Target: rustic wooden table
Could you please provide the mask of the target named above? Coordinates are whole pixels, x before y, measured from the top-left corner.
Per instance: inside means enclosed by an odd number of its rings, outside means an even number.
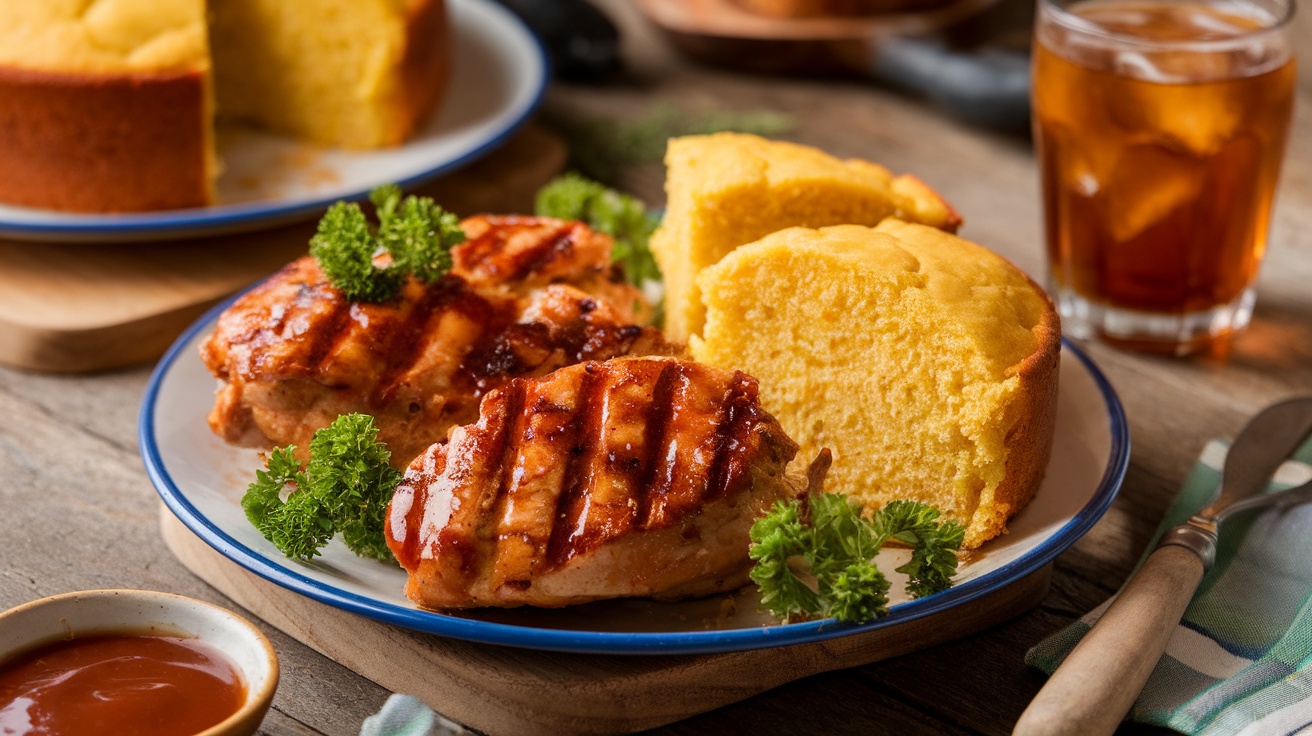
[[[673,734],[738,732],[1006,734],[1045,678],[1021,662],[1026,649],[1105,599],[1122,583],[1207,439],[1230,436],[1250,414],[1274,400],[1312,392],[1312,152],[1312,78],[1304,75],[1253,326],[1236,343],[1228,361],[1164,359],[1120,352],[1095,343],[1085,346],[1118,391],[1128,415],[1133,441],[1130,470],[1116,503],[1096,527],[1057,560],[1052,587],[1042,605],[1002,625],[974,636],[881,663],[809,678],[661,730]],[[52,594],[91,588],[135,587],[173,592],[233,605],[186,570],[165,550],[157,528],[156,495],[142,467],[136,440],[137,410],[150,369],[142,368],[71,378],[0,369],[0,609]],[[1036,166],[1028,142],[964,127],[923,104],[860,82],[765,78],[706,69],[682,60],[623,2],[607,4],[624,29],[629,73],[621,83],[603,88],[557,86],[548,97],[547,111],[563,115],[637,118],[659,100],[687,109],[777,110],[795,115],[797,129],[789,136],[840,155],[865,157],[917,175],[940,190],[965,216],[964,235],[999,251],[1033,274],[1043,272]],[[283,680],[263,730],[271,734],[353,734],[389,692],[267,626],[283,664]],[[624,184],[652,202],[661,201],[659,166],[628,170]],[[1312,19],[1302,19],[1300,37],[1312,40]],[[1127,734],[1152,731],[1127,725]]]

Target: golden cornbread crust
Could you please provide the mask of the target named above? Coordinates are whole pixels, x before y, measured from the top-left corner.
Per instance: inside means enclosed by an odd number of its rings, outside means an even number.
[[[451,64],[451,41],[449,33],[449,21],[443,0],[420,0],[407,7],[405,51],[399,65],[401,84],[395,94],[393,104],[394,112],[391,133],[383,145],[398,145],[412,135],[434,112],[448,84]]]
[[[209,200],[204,78],[200,72],[145,74],[73,74],[0,67],[0,201],[76,212],[112,212],[204,206]]]
[[[691,341],[693,357],[720,367],[743,370],[760,381],[763,404],[800,445],[799,457],[826,447],[835,452],[828,490],[845,493],[872,510],[900,497],[930,503],[966,526],[965,548],[975,548],[1005,531],[1007,520],[1029,502],[1041,482],[1051,451],[1056,409],[1060,345],[1060,321],[1050,299],[1028,276],[991,251],[938,230],[889,218],[874,228],[850,225],[818,229],[790,228],[741,247],[698,277],[709,309],[704,335]]]
[[[665,157],[667,206],[662,223],[651,239],[651,249],[665,277],[665,329],[669,339],[682,342],[701,332],[706,313],[696,281],[699,271],[712,265],[739,246],[788,227],[820,227],[843,224],[875,225],[890,216],[955,232],[962,219],[937,193],[913,176],[895,176],[883,166],[855,159],[841,160],[812,147],[745,134],[719,133],[671,139]]]
[[[963,548],[974,549],[990,539],[1005,533],[1008,520],[1030,502],[1041,484],[1050,458],[1055,430],[1059,377],[1061,327],[1058,313],[1045,291],[1027,275],[1027,280],[1049,305],[1041,321],[1034,329],[1038,342],[1036,350],[1015,367],[1015,375],[1021,379],[1016,402],[1010,408],[1015,422],[1005,439],[1009,449],[1004,480],[995,489],[982,491],[979,505],[968,526]]]

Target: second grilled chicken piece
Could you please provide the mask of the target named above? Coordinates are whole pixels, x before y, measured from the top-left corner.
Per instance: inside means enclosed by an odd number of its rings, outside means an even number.
[[[778,499],[801,495],[807,485],[784,474],[798,447],[759,405],[755,378],[672,358],[620,358],[565,367],[544,378],[513,380],[483,399],[477,424],[455,428],[448,441],[433,445],[410,465],[392,500],[387,519],[387,542],[409,576],[405,594],[424,607],[439,609],[528,605],[553,607],[622,596],[677,597],[706,594],[738,587],[747,581],[750,526]],[[822,482],[824,467],[812,474],[812,486]]]
[[[219,319],[215,332],[200,349],[203,361],[221,383],[209,421],[214,431],[230,443],[260,447],[295,444],[303,456],[315,431],[330,424],[340,413],[371,413],[399,468],[457,425],[475,421],[481,396],[513,377],[543,375],[560,366],[628,354],[670,354],[677,351],[653,328],[640,325],[650,307],[610,264],[611,239],[576,222],[517,216],[478,216],[461,222],[469,240],[453,249],[453,272],[431,286],[411,279],[396,299],[381,304],[351,303],[330,283],[313,257],[300,258],[236,301]]]

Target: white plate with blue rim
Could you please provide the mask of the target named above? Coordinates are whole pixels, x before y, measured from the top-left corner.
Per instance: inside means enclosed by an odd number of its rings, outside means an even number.
[[[398,183],[405,189],[456,169],[494,150],[508,139],[538,106],[549,80],[548,59],[538,40],[514,14],[491,0],[448,0],[453,48],[452,78],[437,112],[408,142],[395,148],[360,150],[323,148],[257,130],[220,127],[216,137],[224,169],[216,184],[216,204],[207,207],[122,214],[78,214],[0,204],[0,237],[44,242],[126,242],[199,237],[252,230],[317,217],[332,201],[360,199],[379,184]]]
[[[212,406],[215,381],[198,358],[198,349],[225,305],[220,305],[192,325],[161,359],[146,390],[139,421],[140,449],[149,475],[166,505],[191,531],[233,562],[284,588],[347,611],[414,630],[479,642],[555,651],[614,654],[685,654],[735,651],[814,642],[896,625],[967,603],[1009,585],[1042,568],[1092,528],[1112,502],[1125,476],[1131,446],[1125,416],[1116,394],[1096,366],[1076,345],[1063,340],[1055,440],[1045,478],[1033,501],[1010,522],[1008,533],[987,543],[960,568],[954,586],[932,596],[908,601],[894,573],[889,615],[857,626],[829,619],[783,624],[758,609],[755,586],[749,585],[734,593],[684,601],[616,600],[556,609],[487,610],[441,613],[422,609],[402,595],[406,574],[395,565],[357,557],[335,538],[311,563],[287,559],[248,523],[239,501],[262,461],[258,451],[227,445],[211,432],[205,419]],[[894,550],[878,561],[882,570],[891,571],[905,550]]]

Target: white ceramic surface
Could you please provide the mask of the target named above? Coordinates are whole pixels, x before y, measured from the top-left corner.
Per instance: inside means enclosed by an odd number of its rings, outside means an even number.
[[[215,647],[230,659],[240,672],[247,696],[242,708],[224,721],[203,732],[203,736],[237,736],[254,733],[270,704],[279,678],[278,660],[272,646],[260,631],[247,621],[227,610],[202,601],[163,592],[118,589],[74,592],[45,598],[21,605],[0,614],[0,662],[41,645],[77,636],[123,633],[169,636],[198,639]]]

